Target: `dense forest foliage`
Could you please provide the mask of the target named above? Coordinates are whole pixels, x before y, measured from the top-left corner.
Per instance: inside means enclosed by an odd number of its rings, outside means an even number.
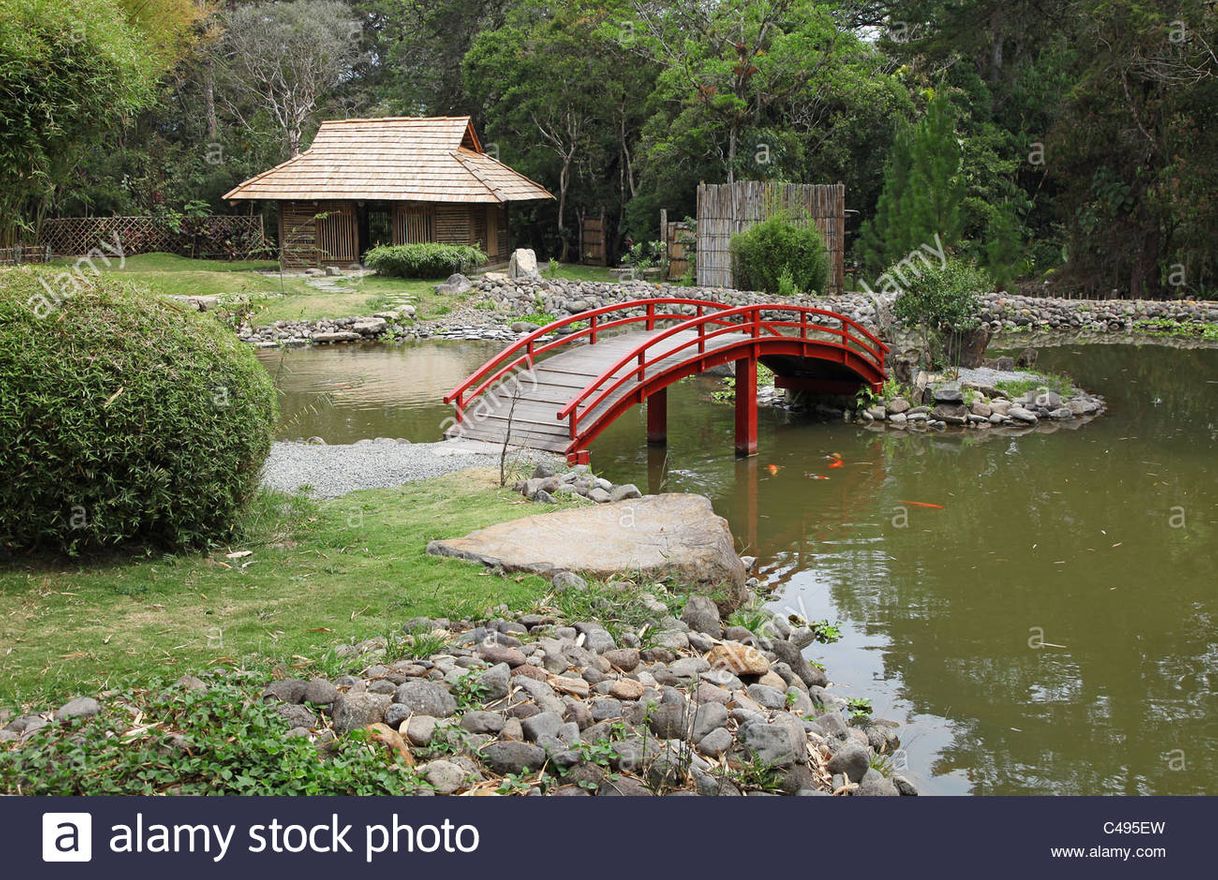
[[[517,237],[549,256],[570,256],[581,215],[606,215],[614,245],[657,238],[660,208],[676,218],[693,213],[696,184],[744,179],[845,183],[850,211],[851,258],[867,277],[934,236],[1005,283],[1140,296],[1200,295],[1218,288],[1218,7],[1213,0],[856,0],[300,0],[254,3],[213,0],[0,0],[0,242],[28,236],[50,214],[234,212],[220,197],[234,184],[305,149],[322,118],[347,116],[469,114],[496,155],[554,191],[556,202],[516,211]]]

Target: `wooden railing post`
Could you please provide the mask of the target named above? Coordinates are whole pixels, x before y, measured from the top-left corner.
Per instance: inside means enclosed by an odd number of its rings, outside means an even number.
[[[590,320],[590,344],[595,344],[597,340],[597,325],[598,317],[597,315],[593,315]]]
[[[650,331],[655,329],[655,305],[654,301],[648,301],[646,308],[646,328]]]

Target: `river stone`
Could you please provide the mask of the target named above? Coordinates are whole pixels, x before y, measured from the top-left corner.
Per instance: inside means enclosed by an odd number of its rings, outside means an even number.
[[[720,616],[717,606],[707,596],[693,595],[687,600],[680,619],[693,630],[709,635],[717,639],[721,637],[722,631]]]
[[[477,682],[482,689],[487,702],[493,702],[507,697],[510,690],[510,668],[507,663],[498,663],[477,675]]]
[[[335,703],[332,716],[334,731],[339,734],[343,734],[366,727],[367,725],[384,721],[386,712],[391,702],[391,696],[369,693],[349,693],[340,696]]]
[[[886,405],[887,412],[891,414],[902,414],[910,409],[910,403],[906,398],[898,397],[888,402]]]
[[[708,654],[706,659],[714,669],[726,669],[735,675],[763,675],[769,671],[769,662],[759,650],[735,641],[727,641],[715,646]]]
[[[946,386],[934,389],[933,396],[934,402],[938,404],[962,404],[964,399],[962,388],[951,386]]]
[[[623,484],[610,490],[610,494],[612,502],[641,498],[642,494],[636,485],[632,484]]]
[[[509,570],[548,574],[560,570],[581,572],[605,581],[621,573],[653,580],[673,579],[722,597],[720,611],[732,611],[744,601],[746,570],[736,554],[727,521],[714,514],[709,498],[688,494],[662,494],[594,508],[586,507],[533,516],[490,526],[460,538],[430,542],[428,553],[465,559]]]
[[[551,580],[552,586],[557,590],[561,591],[572,590],[581,591],[587,589],[588,585],[586,580],[573,572],[565,571],[555,573]]]
[[[438,722],[434,717],[423,715],[413,715],[407,720],[402,731],[411,744],[419,747],[426,746],[430,743],[434,735]]]
[[[80,697],[70,701],[59,708],[55,713],[55,719],[60,722],[76,718],[87,718],[97,715],[101,710],[101,706],[96,699],[89,697]]]
[[[696,747],[698,752],[708,757],[719,757],[728,751],[733,743],[732,734],[724,727],[717,727],[698,740]]]
[[[1032,412],[1021,406],[1011,406],[1007,413],[1008,417],[1017,421],[1027,424],[1036,424],[1039,418]]]
[[[494,712],[476,710],[468,712],[462,716],[460,723],[462,728],[472,733],[498,734],[504,726],[504,716]]]
[[[546,760],[546,752],[540,747],[529,743],[514,741],[494,742],[484,747],[481,752],[482,761],[494,771],[501,774],[517,774],[530,770],[536,770],[542,767]]]
[[[869,751],[861,745],[856,743],[847,743],[834,754],[828,761],[827,768],[830,773],[842,773],[852,782],[860,782],[870,769]]]
[[[762,721],[749,721],[741,727],[739,733],[741,741],[747,751],[768,765],[776,767],[788,767],[800,758],[798,752],[787,729],[776,724],[768,724]]]
[[[406,682],[397,688],[393,701],[406,707],[414,713],[436,717],[448,717],[457,711],[456,701],[442,685],[432,682],[415,680]]]
[[[625,672],[631,672],[638,666],[640,658],[638,648],[621,648],[604,651],[601,656],[613,666]]]
[[[303,700],[307,687],[307,682],[299,679],[284,679],[270,682],[264,689],[262,696],[264,700],[269,698],[289,703],[299,703]]]
[[[446,760],[436,760],[418,767],[419,774],[431,784],[439,794],[453,794],[465,784],[467,774],[463,767]]]
[[[331,682],[321,678],[314,678],[308,682],[303,693],[303,702],[321,706],[331,705],[336,701],[339,695],[337,688]]]
[[[824,671],[813,666],[803,657],[799,648],[794,642],[785,640],[774,640],[772,650],[779,660],[787,664],[797,677],[808,686],[825,686],[828,680]]]

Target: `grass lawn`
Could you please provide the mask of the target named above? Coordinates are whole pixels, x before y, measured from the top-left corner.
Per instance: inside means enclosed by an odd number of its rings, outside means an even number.
[[[412,615],[465,617],[503,602],[517,608],[530,606],[549,586],[536,576],[498,577],[473,564],[426,555],[425,546],[430,539],[456,536],[493,523],[538,513],[538,507],[497,486],[497,473],[469,472],[389,490],[366,491],[319,503],[281,495],[264,495],[251,515],[247,542],[201,554],[0,566],[0,707],[32,702],[48,706],[70,696],[157,676],[172,678],[220,664],[242,664],[249,668],[285,663],[307,669],[310,661],[323,661],[332,646],[397,631]],[[249,550],[251,555],[229,558],[228,553]]]
[[[163,253],[128,256],[123,267],[98,265],[99,270],[138,283],[157,294],[202,296],[229,295],[249,300],[250,322],[259,326],[282,320],[309,320],[368,315],[405,304],[415,305],[419,320],[439,319],[470,300],[469,296],[436,295],[434,287],[445,279],[404,279],[375,276],[333,278],[332,282],[343,289],[339,292],[322,290],[307,284],[302,273],[280,274],[277,261],[226,261],[194,259]],[[609,269],[563,263],[554,274],[546,270],[546,278],[586,281],[616,281]],[[52,264],[66,268],[75,262],[66,257]]]

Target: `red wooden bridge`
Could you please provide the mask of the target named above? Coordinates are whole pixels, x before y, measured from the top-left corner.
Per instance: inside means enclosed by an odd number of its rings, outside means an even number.
[[[657,298],[620,303],[565,317],[522,337],[486,363],[443,399],[457,410],[449,435],[566,454],[570,462],[587,462],[590,443],[629,408],[647,401],[648,443],[663,444],[666,440],[666,388],[680,379],[734,361],[736,380],[736,448],[738,455],[753,455],[757,448],[757,362],[763,362],[775,372],[777,387],[825,393],[853,393],[864,384],[878,391],[883,382],[887,345],[857,322],[833,311],[787,304],[764,304],[735,307],[697,299]]]

